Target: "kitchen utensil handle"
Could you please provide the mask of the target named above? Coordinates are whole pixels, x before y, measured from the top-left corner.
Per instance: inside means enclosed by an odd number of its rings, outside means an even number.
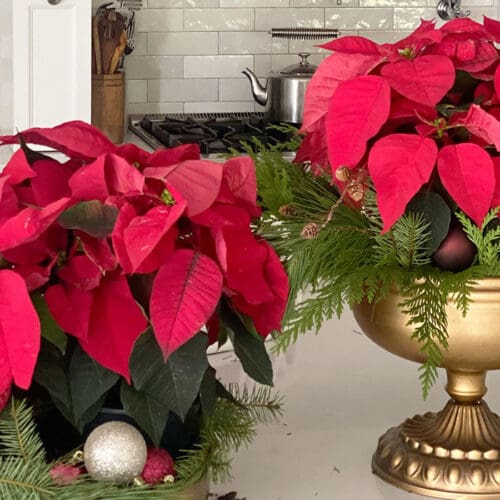
[[[48,3],[52,5],[57,5],[62,1],[60,0],[48,0]]]

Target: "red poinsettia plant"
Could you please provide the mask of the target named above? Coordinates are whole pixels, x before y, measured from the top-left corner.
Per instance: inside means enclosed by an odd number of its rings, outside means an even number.
[[[411,35],[393,44],[379,44],[359,36],[346,36],[324,44],[323,48],[334,51],[318,68],[307,89],[302,131],[306,134],[297,160],[309,160],[317,172],[330,172],[336,184],[345,189],[347,177],[351,184],[345,200],[353,193],[354,202],[361,198],[367,176],[372,180],[385,233],[403,214],[410,201],[423,189],[445,192],[450,205],[457,206],[480,227],[489,210],[500,204],[500,58],[495,43],[500,42],[500,23],[486,17],[482,25],[467,18],[453,20],[438,28],[430,21],[423,21]]]
[[[287,299],[288,281],[280,261],[270,245],[252,232],[252,219],[260,217],[253,160],[244,156],[221,162],[202,160],[197,145],[188,145],[149,153],[132,144],[116,146],[93,126],[77,121],[50,128],[35,128],[0,138],[0,145],[21,144],[0,175],[0,394],[7,395],[13,383],[17,390],[31,391],[35,385],[47,391],[60,412],[80,430],[100,411],[110,390],[119,386],[123,406],[143,427],[154,442],[159,442],[170,411],[184,420],[201,390],[216,392],[219,383],[207,360],[207,345],[230,337],[246,371],[261,383],[272,384],[272,373],[262,340],[271,332],[279,330]],[[57,159],[29,148],[32,143],[63,153]],[[205,402],[216,396],[205,393]]]

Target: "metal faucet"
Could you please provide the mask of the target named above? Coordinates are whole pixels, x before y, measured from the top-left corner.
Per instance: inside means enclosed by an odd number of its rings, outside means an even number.
[[[461,0],[440,0],[437,5],[437,12],[440,18],[444,20],[449,20],[455,18],[459,18],[466,17],[470,15],[470,10],[462,10],[461,5]]]

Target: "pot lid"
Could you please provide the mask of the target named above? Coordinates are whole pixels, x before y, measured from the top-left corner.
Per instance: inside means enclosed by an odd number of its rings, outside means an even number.
[[[290,65],[281,70],[280,73],[281,74],[289,76],[297,76],[312,75],[317,68],[317,66],[310,64],[307,59],[310,55],[310,53],[298,53],[299,57],[301,57],[301,61],[295,64]]]

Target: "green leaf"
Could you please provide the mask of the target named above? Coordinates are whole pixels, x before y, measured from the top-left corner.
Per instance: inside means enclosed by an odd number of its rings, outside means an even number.
[[[119,379],[119,375],[103,367],[91,358],[77,345],[72,356],[69,367],[69,372],[70,390],[75,424],[81,431],[83,426],[94,418],[102,407],[103,397],[107,392]]]
[[[55,348],[49,348],[50,344],[43,345],[38,358],[34,374],[34,381],[46,389],[49,393],[55,405],[67,420],[73,423],[73,415],[71,398],[69,384],[66,374],[63,368],[63,361],[57,354]]]
[[[144,391],[138,391],[133,386],[129,386],[126,381],[122,381],[121,388],[121,401],[125,410],[139,425],[150,438],[156,447],[159,445],[162,436],[166,425],[169,411],[168,407],[164,402],[160,402],[154,397]]]
[[[205,334],[199,333],[179,348],[169,357],[168,362],[164,363],[162,353],[154,337],[151,332],[147,332],[137,342],[131,357],[130,366],[133,381],[136,388],[144,391],[162,401],[167,402],[169,408],[183,420],[198,394],[203,377],[208,367],[206,351],[208,341]]]
[[[49,311],[47,304],[43,295],[35,292],[31,297],[34,306],[38,314],[41,325],[41,336],[57,347],[62,354],[65,353],[67,342],[67,336],[57,324]]]
[[[447,204],[439,194],[432,192],[421,193],[414,197],[407,207],[408,212],[422,213],[426,221],[430,223],[429,230],[431,234],[431,238],[429,244],[429,254],[433,254],[448,233],[451,217],[451,213]]]
[[[117,208],[112,206],[106,205],[97,200],[81,202],[67,209],[59,216],[58,221],[60,225],[67,229],[78,229],[92,236],[99,238],[104,238],[109,235],[112,231],[119,212]]]
[[[229,335],[233,344],[236,355],[239,359],[245,372],[258,383],[271,386],[273,385],[273,375],[272,364],[264,344],[264,340],[260,337],[250,332],[248,328],[240,317],[226,305],[223,309],[222,319],[230,330]]]
[[[213,367],[209,366],[205,373],[201,384],[200,391],[200,399],[202,408],[205,415],[211,415],[215,407],[216,402],[217,398],[216,381],[216,371]]]

